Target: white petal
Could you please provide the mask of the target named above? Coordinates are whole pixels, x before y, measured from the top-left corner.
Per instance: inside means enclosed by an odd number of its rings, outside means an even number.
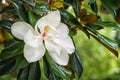
[[[40,37],[41,36],[36,33],[35,32],[35,31],[30,30],[25,34],[24,39],[25,44],[26,44],[33,47],[38,47],[40,43],[41,44],[43,44],[39,42],[42,42],[42,38]]]
[[[18,22],[14,23],[11,27],[11,31],[14,36],[19,39],[23,40],[24,36],[29,30],[30,29],[32,29],[31,25],[27,24],[29,23],[23,22]]]
[[[69,31],[68,26],[66,24],[62,23],[60,23],[56,29],[58,30],[56,31],[58,31],[64,35],[68,35]]]
[[[54,42],[64,48],[68,53],[72,54],[75,50],[75,48],[72,40],[69,36],[61,37],[63,36],[60,37],[56,38],[58,37],[54,38]]]
[[[67,65],[69,60],[69,56],[66,51],[62,48],[58,48],[60,47],[48,41],[45,41],[45,44],[50,56],[51,56],[51,57],[57,64],[62,65]]]
[[[45,45],[48,50],[49,48],[49,52],[58,54],[59,55],[60,55],[61,47],[49,40],[50,41],[46,40],[45,41]]]
[[[26,45],[25,44],[24,51],[24,56],[28,62],[31,62],[29,63],[34,62],[39,60],[44,56],[45,52],[45,49],[42,43],[41,45],[38,46],[40,47],[35,48],[37,47],[33,47]]]
[[[60,16],[60,12],[57,10],[58,11],[54,11],[43,17],[37,21],[35,28],[37,29],[37,26],[39,28],[42,33],[43,31],[45,26],[56,27],[60,24],[60,20],[61,20]]]

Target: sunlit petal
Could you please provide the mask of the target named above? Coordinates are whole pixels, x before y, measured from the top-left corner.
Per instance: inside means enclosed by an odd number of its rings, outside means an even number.
[[[37,47],[33,47],[26,45],[25,44],[24,51],[24,56],[28,62],[34,62],[39,60],[43,57],[45,53],[45,49],[43,45],[44,44],[41,44]]]
[[[42,33],[44,30],[44,28],[45,26],[56,27],[59,25],[61,18],[60,17],[60,13],[57,9],[57,11],[50,12],[49,14],[43,17],[37,21],[35,28],[37,29],[37,26],[39,28]]]
[[[50,42],[46,40],[45,43],[47,49],[49,53],[49,54],[51,57],[57,64],[62,65],[67,65],[69,60],[69,57],[67,52],[65,52],[67,51],[62,48],[58,46],[57,45]]]
[[[14,36],[19,39],[23,40],[25,34],[31,29],[32,30],[34,28],[30,27],[32,26],[25,22],[18,22],[14,23],[11,27],[11,31]]]
[[[60,37],[56,38],[58,37],[54,38],[54,42],[64,48],[68,53],[72,54],[75,50],[75,49],[72,39],[68,36],[64,36],[66,37]]]

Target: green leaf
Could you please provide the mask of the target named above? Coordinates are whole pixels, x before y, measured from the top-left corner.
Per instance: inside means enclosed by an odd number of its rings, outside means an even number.
[[[120,32],[117,32],[115,37],[116,43],[117,41],[119,48],[120,46]]]
[[[40,75],[41,75],[40,71],[40,67],[39,62],[35,62],[33,63],[32,63],[28,66],[23,69],[20,70],[17,77],[17,80],[40,80]]]
[[[44,59],[44,71],[45,75],[48,79],[49,80],[60,80],[60,78],[59,77],[55,75],[55,73],[51,71],[49,62],[48,61],[44,55],[43,61]]]
[[[86,26],[92,33],[96,35],[99,40],[112,48],[114,48],[114,50],[117,46],[117,44],[107,37],[99,33],[95,30],[91,29],[90,27]]]
[[[94,25],[91,25],[87,26],[94,30],[99,30],[104,29],[102,26],[93,24]]]
[[[97,41],[103,45],[109,50],[117,57],[118,57],[118,51],[114,49],[116,46],[116,44],[112,42],[111,43],[111,39],[110,41],[103,36],[99,35],[98,36],[98,37],[95,36],[91,34],[91,36],[95,38]]]
[[[51,72],[49,78],[49,80],[62,80],[60,78],[55,75],[55,73]]]
[[[21,56],[17,57],[15,66],[16,68],[16,70],[22,69],[29,65],[29,64],[26,60],[23,55],[19,55]]]
[[[28,14],[24,6],[21,2],[20,0],[13,0],[13,2],[12,3],[17,13],[17,14],[22,21],[24,21],[28,22]]]
[[[70,13],[68,12],[64,9],[61,8],[59,9],[64,19],[68,25],[72,24],[75,25],[79,25],[79,23],[77,19]]]
[[[91,4],[95,2],[95,0],[89,0],[89,3],[87,4]]]
[[[71,5],[73,2],[73,0],[64,0],[63,5],[64,3],[64,8],[67,9],[70,5],[71,7]]]
[[[25,67],[25,68],[20,70],[17,76],[17,80],[28,80],[29,72],[29,66]]]
[[[4,48],[9,47],[7,46],[11,46],[10,45],[15,43],[15,40],[13,39],[9,39],[11,40],[6,40],[4,43]]]
[[[35,2],[32,0],[20,0],[24,3],[26,3],[30,5],[31,6],[35,6]]]
[[[1,60],[4,60],[12,57],[23,53],[23,50],[24,44],[21,40],[20,42],[16,42],[12,44],[4,49],[2,51],[0,55]]]
[[[103,35],[98,33],[97,35],[100,40],[104,43],[111,47],[112,48],[114,48],[114,50],[117,46],[117,44],[108,38]]]
[[[6,6],[5,8],[4,6],[0,12],[1,13],[10,13],[13,12],[11,13],[15,12],[15,10],[13,6]]]
[[[41,74],[40,70],[41,72],[39,62],[35,62],[31,64],[30,63],[29,72],[28,80],[40,80]]]
[[[98,25],[104,27],[111,27],[117,30],[120,30],[120,25],[116,23],[112,22],[96,22],[93,24]]]
[[[33,27],[34,26],[35,26],[37,20],[34,13],[31,11],[28,12],[29,17],[29,21]]]
[[[93,38],[95,38],[97,41],[100,42],[102,45],[104,45],[108,50],[110,50],[115,56],[118,57],[118,52],[115,49],[117,47],[117,44],[114,42],[112,40],[97,32],[97,31],[90,28],[90,27],[86,26],[93,34],[90,34]],[[94,34],[94,35],[93,35]]]
[[[71,75],[71,72],[66,69],[63,67],[56,64],[55,62],[51,61],[50,64],[51,69],[53,72],[54,73],[59,77],[62,78],[66,79],[70,79]]]
[[[3,75],[13,72],[15,69],[15,62],[16,58],[15,57],[11,57],[13,58],[10,58],[0,62],[0,76]]]
[[[41,3],[36,3],[35,7],[33,8],[34,12],[41,14],[45,14],[49,12],[50,11],[50,7],[47,3],[43,2],[39,2]]]
[[[83,27],[79,26],[81,31],[83,31],[86,35],[89,39],[90,38],[90,34],[85,27]]]
[[[10,33],[11,33],[11,27],[10,29],[11,26],[14,22],[10,20],[4,19],[0,21],[0,27],[4,28],[4,29]]]
[[[51,72],[50,67],[50,65],[47,59],[46,60],[46,56],[43,57],[44,65],[44,72],[46,77],[48,78],[49,77]]]
[[[90,4],[91,9],[97,14],[98,13],[98,9],[96,1],[94,1],[94,2]]]
[[[76,51],[71,55],[70,60],[70,61],[72,68],[76,73],[79,78],[80,78],[83,72],[83,67],[77,52]]]
[[[110,1],[106,0],[101,0],[102,4],[106,9],[109,13],[110,12],[115,18],[116,14],[115,9],[113,7],[110,3]]]
[[[73,6],[74,11],[76,15],[76,17],[78,17],[79,19],[80,13],[80,7],[81,5],[79,0],[74,0],[72,4]]]

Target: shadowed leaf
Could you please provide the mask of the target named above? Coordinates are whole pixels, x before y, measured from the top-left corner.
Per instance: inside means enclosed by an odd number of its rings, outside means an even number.
[[[40,80],[41,73],[40,72],[40,67],[39,62],[35,62],[33,63],[32,63],[26,67],[20,70],[17,77],[17,80]]]
[[[10,33],[11,33],[11,27],[10,29],[11,26],[14,22],[10,20],[4,19],[5,20],[1,20],[0,23],[0,27],[4,28],[4,29]]]
[[[70,60],[70,61],[72,68],[76,73],[79,78],[80,78],[83,72],[83,67],[77,52],[76,51],[71,55]]]
[[[17,57],[15,66],[16,68],[16,70],[18,70],[22,69],[30,64],[26,61],[26,60],[23,55],[19,55],[21,56]]]
[[[13,0],[13,2],[12,3],[14,7],[16,12],[17,12],[17,14],[22,21],[24,21],[28,22],[28,14],[24,6],[21,1],[17,0]]]
[[[23,49],[24,45],[23,44],[25,43],[21,42],[16,42],[10,45],[4,49],[2,51],[0,55],[1,60],[4,60],[12,57],[23,53]]]
[[[112,4],[111,6],[110,1],[106,0],[101,0],[102,4],[106,9],[109,13],[110,12],[115,18],[116,13],[114,8],[113,10]]]
[[[3,75],[10,73],[14,71],[15,71],[15,63],[16,59],[17,58],[13,57],[11,58],[10,58],[0,62],[0,76]]]

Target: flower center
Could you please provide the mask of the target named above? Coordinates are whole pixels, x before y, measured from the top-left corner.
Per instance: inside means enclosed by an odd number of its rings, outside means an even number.
[[[46,37],[46,34],[49,30],[50,28],[47,24],[44,28],[44,31],[42,35],[43,38]]]

